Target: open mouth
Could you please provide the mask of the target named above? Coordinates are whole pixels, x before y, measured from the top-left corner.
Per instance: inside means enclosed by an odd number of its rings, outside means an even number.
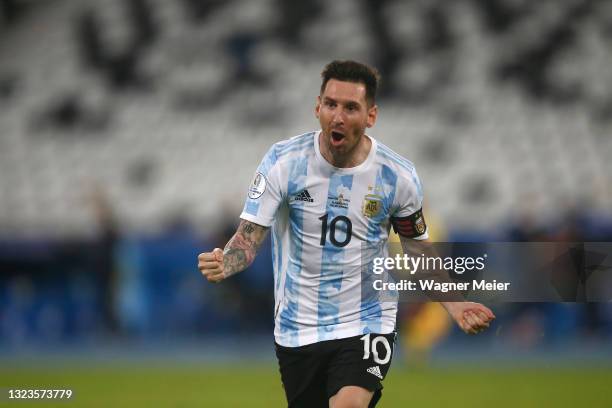
[[[344,136],[345,135],[337,131],[332,131],[331,134],[332,140],[335,142],[339,142],[343,140]]]

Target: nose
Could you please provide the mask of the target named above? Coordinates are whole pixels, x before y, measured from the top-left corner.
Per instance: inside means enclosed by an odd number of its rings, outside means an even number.
[[[340,126],[344,125],[345,120],[345,116],[343,111],[341,109],[337,109],[332,118],[332,124],[335,126]]]

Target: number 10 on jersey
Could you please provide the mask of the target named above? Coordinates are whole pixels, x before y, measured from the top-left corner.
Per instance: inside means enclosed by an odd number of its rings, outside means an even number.
[[[318,218],[322,221],[321,232],[320,245],[323,246],[325,245],[328,228],[329,230],[329,237],[330,241],[334,246],[339,247],[343,247],[347,245],[350,241],[352,236],[352,222],[348,217],[341,215],[335,217],[328,223],[329,214],[326,214]],[[343,240],[339,241],[336,237],[336,227],[339,222],[344,223],[346,234]]]

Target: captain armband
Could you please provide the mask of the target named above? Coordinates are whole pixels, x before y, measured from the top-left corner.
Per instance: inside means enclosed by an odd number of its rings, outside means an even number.
[[[403,237],[410,238],[416,238],[424,234],[427,229],[421,208],[410,216],[402,217],[392,217],[391,220],[394,230],[397,234]]]

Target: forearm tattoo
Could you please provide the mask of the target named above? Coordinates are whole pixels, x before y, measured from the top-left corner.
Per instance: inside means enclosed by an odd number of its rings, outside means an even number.
[[[255,258],[256,254],[266,235],[268,228],[250,222],[245,220],[241,220],[237,231],[224,248],[224,271],[226,278],[245,269],[252,263]]]

